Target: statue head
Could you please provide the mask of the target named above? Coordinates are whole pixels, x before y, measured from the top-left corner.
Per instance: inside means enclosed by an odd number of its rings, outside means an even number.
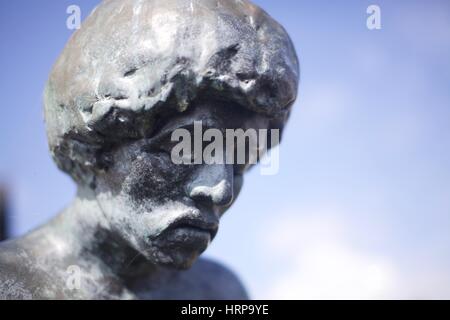
[[[104,0],[71,38],[53,68],[45,90],[45,116],[51,153],[59,168],[69,174],[82,189],[91,191],[112,231],[154,264],[185,268],[189,267],[215,236],[221,216],[237,197],[243,181],[243,175],[250,165],[216,164],[175,164],[170,157],[174,144],[170,134],[180,127],[191,131],[195,121],[202,121],[204,127],[219,129],[283,129],[297,94],[299,68],[296,53],[291,41],[284,29],[261,9],[245,0]]]

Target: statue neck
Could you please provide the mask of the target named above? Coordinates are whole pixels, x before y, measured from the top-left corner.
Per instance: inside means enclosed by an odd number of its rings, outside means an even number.
[[[157,269],[152,266],[135,250],[118,235],[110,226],[95,197],[94,192],[90,189],[79,189],[76,198],[72,204],[44,228],[50,228],[43,232],[44,236],[47,231],[61,244],[63,260],[65,256],[75,260],[97,265],[102,272],[122,278],[132,274],[140,273],[137,271],[145,268],[146,273],[151,273],[151,271]]]

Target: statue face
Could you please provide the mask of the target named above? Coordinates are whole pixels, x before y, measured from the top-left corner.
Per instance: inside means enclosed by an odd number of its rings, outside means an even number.
[[[219,103],[206,102],[194,106],[188,111],[172,117],[153,134],[152,138],[129,142],[111,151],[112,164],[107,171],[97,175],[96,198],[112,229],[150,261],[156,264],[184,268],[190,267],[195,260],[207,247],[217,233],[220,218],[239,194],[243,181],[243,174],[249,165],[217,164],[175,164],[171,158],[172,149],[178,142],[171,139],[173,130],[181,128],[193,131],[195,121],[202,121],[203,129],[213,128],[221,130],[230,129],[268,129],[269,121],[263,116],[238,108]]]

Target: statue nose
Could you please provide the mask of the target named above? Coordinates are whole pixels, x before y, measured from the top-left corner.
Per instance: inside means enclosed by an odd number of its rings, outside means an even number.
[[[233,192],[233,167],[229,165],[206,165],[207,168],[200,169],[196,176],[190,185],[189,196],[196,201],[203,201],[210,202],[218,206],[229,206],[233,200],[234,195]]]
[[[221,206],[226,206],[230,204],[233,200],[233,195],[232,188],[228,181],[223,180],[216,185],[211,187],[207,186],[197,186],[192,189],[190,193],[190,197],[195,200],[208,200],[216,205]]]

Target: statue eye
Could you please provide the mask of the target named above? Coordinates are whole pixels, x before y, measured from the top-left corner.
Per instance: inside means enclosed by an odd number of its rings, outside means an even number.
[[[164,138],[163,139],[159,139],[154,141],[150,141],[149,143],[145,145],[141,148],[142,152],[151,153],[165,153],[170,154],[173,146],[170,140],[171,139]]]
[[[198,158],[194,151],[195,150],[191,150],[191,152],[187,152],[182,154],[183,163],[186,164],[194,164],[197,158]]]
[[[148,144],[141,147],[141,151],[146,153],[150,153],[150,154],[162,152],[161,148],[157,145]]]

